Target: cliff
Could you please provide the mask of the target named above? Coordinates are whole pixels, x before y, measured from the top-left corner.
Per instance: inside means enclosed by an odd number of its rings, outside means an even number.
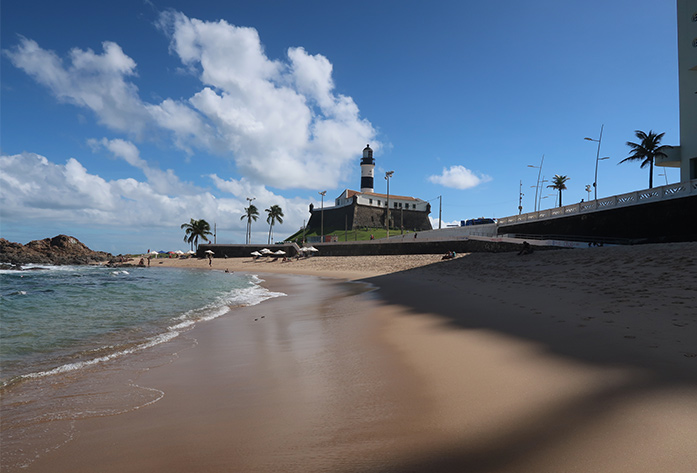
[[[63,235],[59,235],[52,238],[32,241],[24,245],[18,243],[10,242],[5,239],[0,238],[0,263],[6,263],[17,265],[33,263],[38,264],[69,265],[86,264],[111,260],[113,256],[109,253],[93,251],[74,237]]]

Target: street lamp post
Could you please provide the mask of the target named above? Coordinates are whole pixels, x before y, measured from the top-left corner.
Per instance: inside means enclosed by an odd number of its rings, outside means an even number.
[[[538,175],[537,182],[535,188],[536,188],[535,201],[534,199],[535,206],[534,211],[538,211],[538,204],[537,206],[538,198],[538,191],[540,184],[540,179],[542,167],[543,167],[544,155],[542,157],[540,166],[528,165],[528,167],[534,168],[538,168]]]
[[[595,169],[595,175],[593,184],[594,190],[594,200],[597,201],[597,184],[598,168],[598,164],[599,160],[609,159],[607,157],[603,158],[599,158],[599,154],[601,145],[603,129],[604,129],[604,123],[601,127],[599,138],[598,140],[593,139],[589,137],[583,138],[588,141],[598,142]]]
[[[544,187],[544,183],[547,182],[549,182],[544,178],[546,177],[542,176],[542,180],[540,182],[540,190],[539,195],[540,197],[538,202],[537,209],[538,211],[541,210],[541,201],[543,197],[542,196],[542,190]]]
[[[522,212],[522,198],[524,194],[522,192],[522,180],[520,180],[519,191],[519,204],[518,208],[519,212],[519,216]]]
[[[323,227],[323,197],[326,195],[327,191],[325,190],[318,193],[321,195],[321,241],[324,242]]]
[[[390,213],[389,192],[389,187],[390,179],[393,175],[395,171],[389,171],[385,173],[385,178],[387,182],[387,202],[386,219],[386,223],[387,231],[386,238],[389,239],[390,222],[389,217]]]
[[[439,198],[439,230],[441,230],[442,226],[442,195],[440,195]]]

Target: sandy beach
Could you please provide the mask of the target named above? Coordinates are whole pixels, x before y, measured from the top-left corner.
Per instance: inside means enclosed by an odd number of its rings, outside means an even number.
[[[348,257],[315,257],[287,262],[260,259],[181,259],[152,260],[150,265],[259,274],[268,288],[288,294],[196,326],[180,340],[160,348],[168,361],[139,370],[129,383],[164,395],[144,407],[115,415],[66,421],[61,446],[43,454],[21,472],[522,472],[697,472],[697,242],[536,252],[522,257],[514,253],[461,255],[445,262],[437,255]]]

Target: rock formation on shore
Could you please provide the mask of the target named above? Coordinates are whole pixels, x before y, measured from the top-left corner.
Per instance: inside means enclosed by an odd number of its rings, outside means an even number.
[[[108,261],[113,258],[112,254],[92,250],[75,238],[67,235],[59,235],[52,238],[32,241],[24,245],[18,243],[10,242],[5,239],[0,238],[0,263],[7,263],[13,265],[19,265],[32,263],[37,264],[72,265]]]

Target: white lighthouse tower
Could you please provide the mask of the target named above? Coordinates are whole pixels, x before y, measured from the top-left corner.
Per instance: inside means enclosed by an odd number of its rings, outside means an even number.
[[[361,193],[374,193],[374,175],[375,161],[373,158],[373,151],[368,144],[363,151],[363,157],[361,161]]]

